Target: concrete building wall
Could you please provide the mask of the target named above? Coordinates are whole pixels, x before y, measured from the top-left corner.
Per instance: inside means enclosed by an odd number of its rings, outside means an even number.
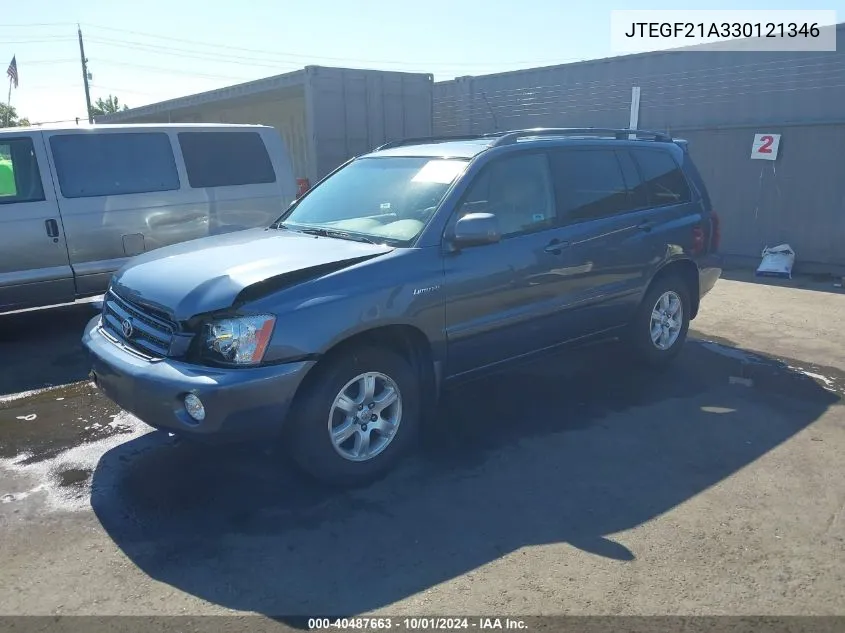
[[[641,87],[640,127],[658,129],[673,127],[769,122],[818,121],[842,118],[845,99],[845,24],[837,28],[838,52],[788,53],[709,51],[681,51],[648,53],[475,77],[464,77],[434,84],[434,125],[436,134],[489,132],[494,130],[543,126],[626,126],[629,120],[631,87]]]
[[[434,84],[434,129],[436,134],[480,133],[529,127],[628,127],[632,86],[641,87],[638,128],[664,131],[689,140],[692,155],[702,171],[723,220],[724,252],[759,262],[761,247],[787,241],[796,250],[798,267],[838,270],[845,262],[845,179],[841,176],[845,142],[845,25],[836,26],[838,52],[789,53],[708,51],[679,51],[650,53],[477,77],[466,77]],[[754,133],[779,133],[783,135],[777,161],[750,160]]]

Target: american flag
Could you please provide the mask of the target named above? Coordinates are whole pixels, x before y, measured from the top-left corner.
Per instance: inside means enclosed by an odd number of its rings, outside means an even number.
[[[7,75],[13,83],[15,88],[17,88],[19,80],[18,73],[17,65],[15,56],[14,55],[7,70]]]

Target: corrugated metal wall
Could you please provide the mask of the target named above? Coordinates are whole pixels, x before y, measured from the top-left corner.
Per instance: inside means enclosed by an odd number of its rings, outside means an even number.
[[[367,152],[389,140],[432,135],[433,113],[433,76],[428,74],[308,66],[301,71],[138,108],[98,118],[98,123],[183,122],[270,124],[280,132],[290,151],[296,177],[306,177],[314,182],[353,156]]]
[[[810,125],[806,126],[775,126],[720,129],[673,130],[674,136],[690,140],[690,152],[706,183],[722,220],[723,251],[728,254],[759,260],[762,248],[786,242],[796,250],[798,268],[803,264],[805,271],[833,271],[845,266],[845,180],[841,156],[845,149],[845,125]],[[777,161],[750,160],[752,142],[755,134],[763,132],[782,134]]]
[[[432,75],[317,67],[307,67],[308,82],[306,90],[306,102],[310,103],[309,132],[312,136],[315,162],[311,165],[314,173],[322,177],[352,156],[368,152],[389,140],[411,137],[428,136],[432,135],[433,79]]]
[[[628,126],[632,86],[641,87],[639,128],[671,131],[674,135],[689,138],[691,150],[704,175],[724,221],[724,251],[729,254],[759,259],[761,246],[787,241],[796,249],[798,262],[816,262],[826,266],[845,265],[845,194],[840,157],[845,151],[845,25],[838,25],[837,52],[797,53],[677,51],[636,55],[478,77],[466,77],[435,84],[434,134],[480,133],[508,129],[533,127]],[[750,160],[753,135],[766,132],[784,134],[777,162]]]
[[[295,177],[307,177],[310,156],[307,135],[304,90],[300,88],[289,88],[271,92],[261,97],[253,97],[250,101],[238,104],[205,104],[196,108],[195,122],[254,124],[268,125],[274,127],[280,134],[284,140],[290,155]],[[182,114],[172,116],[172,122],[182,122]]]

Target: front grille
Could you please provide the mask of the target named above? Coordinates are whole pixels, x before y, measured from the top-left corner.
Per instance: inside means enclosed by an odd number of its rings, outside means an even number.
[[[166,319],[161,313],[129,301],[117,295],[113,290],[109,289],[104,298],[102,317],[103,328],[107,334],[123,344],[150,358],[163,358],[169,355],[172,342],[178,328],[175,324]]]

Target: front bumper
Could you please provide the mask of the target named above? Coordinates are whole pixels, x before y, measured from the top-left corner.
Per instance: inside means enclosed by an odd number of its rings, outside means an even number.
[[[101,332],[98,315],[87,324],[82,341],[89,354],[92,366],[92,376],[99,389],[119,406],[153,427],[183,435],[218,441],[243,440],[274,436],[279,432],[301,381],[315,362],[309,361],[254,368],[224,369],[200,366],[169,360],[147,361],[116,345]],[[183,403],[183,397],[191,392],[201,399],[205,407],[206,418],[198,423],[188,415]]]

